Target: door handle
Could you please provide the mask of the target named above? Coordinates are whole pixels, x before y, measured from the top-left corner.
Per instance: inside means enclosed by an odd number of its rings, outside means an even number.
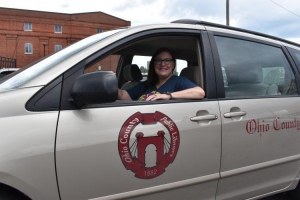
[[[244,111],[240,111],[238,112],[232,112],[224,113],[224,117],[226,118],[237,117],[245,116],[247,113]]]
[[[218,118],[217,115],[213,114],[208,114],[210,115],[199,116],[195,116],[190,118],[191,121],[195,121],[210,120],[214,120]]]

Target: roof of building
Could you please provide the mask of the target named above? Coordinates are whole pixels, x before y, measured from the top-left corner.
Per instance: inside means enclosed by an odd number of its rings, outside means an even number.
[[[64,20],[73,20],[85,22],[103,23],[107,23],[107,21],[109,21],[111,25],[112,24],[116,23],[116,25],[122,25],[126,24],[126,26],[130,26],[132,21],[128,21],[108,14],[100,11],[96,12],[71,13],[66,13],[52,12],[44,11],[28,10],[24,9],[8,8],[0,7],[0,15],[13,16],[19,16],[30,17],[41,18],[41,14],[42,14],[42,18],[46,18]],[[17,11],[17,14],[14,12],[11,11]]]

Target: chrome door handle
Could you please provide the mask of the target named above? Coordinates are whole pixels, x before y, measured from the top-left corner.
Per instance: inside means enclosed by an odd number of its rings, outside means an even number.
[[[190,118],[191,121],[195,121],[210,120],[214,120],[218,118],[217,115],[211,114],[207,115],[201,116],[195,116]]]
[[[232,112],[224,113],[224,117],[226,118],[237,117],[245,116],[247,113],[244,111],[240,111],[238,112]]]

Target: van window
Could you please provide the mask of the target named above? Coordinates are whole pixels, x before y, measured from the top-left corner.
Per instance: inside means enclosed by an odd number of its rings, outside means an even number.
[[[145,81],[147,80],[148,70],[149,65],[151,58],[150,56],[140,56],[136,55],[133,57],[132,64],[136,64],[140,69],[143,77],[141,81]]]
[[[106,71],[111,71],[115,72],[118,82],[118,87],[122,89],[123,88],[132,87],[142,81],[146,81],[148,77],[148,67],[153,54],[158,49],[164,47],[168,48],[175,52],[176,52],[176,67],[174,70],[173,74],[179,76],[181,75],[189,79],[198,85],[201,83],[200,72],[202,65],[198,48],[199,43],[198,36],[190,36],[180,35],[176,36],[172,35],[159,36],[155,35],[149,35],[148,37],[137,39],[124,45],[120,45],[112,50],[107,54],[97,53],[87,60],[84,65],[84,73],[90,73],[101,70]],[[135,67],[134,75],[130,74],[131,65]],[[136,70],[136,65],[140,69],[142,77],[140,75],[139,70]],[[180,72],[184,69],[186,69],[182,75]],[[198,73],[200,76],[194,75]]]
[[[293,49],[289,48],[287,48],[289,51],[294,61],[295,62],[299,72],[300,72],[300,51],[298,50]]]
[[[147,79],[148,70],[150,61],[151,60],[151,56],[143,56],[135,55],[133,58],[132,64],[136,64],[140,69],[142,73],[143,77],[142,81],[146,81]],[[179,76],[183,68],[187,67],[187,61],[179,59],[176,59],[176,67],[173,73],[175,75]]]
[[[225,90],[225,96],[228,97],[258,96],[281,95],[293,95],[297,94],[297,89],[294,75],[288,62],[281,49],[273,46],[237,39],[217,36],[215,37],[220,59],[223,75],[223,79]]]

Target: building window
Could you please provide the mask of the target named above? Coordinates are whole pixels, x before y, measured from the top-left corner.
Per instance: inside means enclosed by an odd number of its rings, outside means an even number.
[[[62,49],[62,45],[54,45],[54,51],[56,52],[61,50]]]
[[[102,33],[104,31],[102,29],[98,28],[97,31],[97,33]]]
[[[25,43],[24,48],[24,53],[27,54],[32,54],[33,52],[32,44],[30,43]]]
[[[62,26],[60,25],[55,25],[54,30],[55,28],[54,32],[57,33],[62,33]]]
[[[26,22],[25,24],[24,22],[24,31],[32,31],[32,23],[30,23]]]

